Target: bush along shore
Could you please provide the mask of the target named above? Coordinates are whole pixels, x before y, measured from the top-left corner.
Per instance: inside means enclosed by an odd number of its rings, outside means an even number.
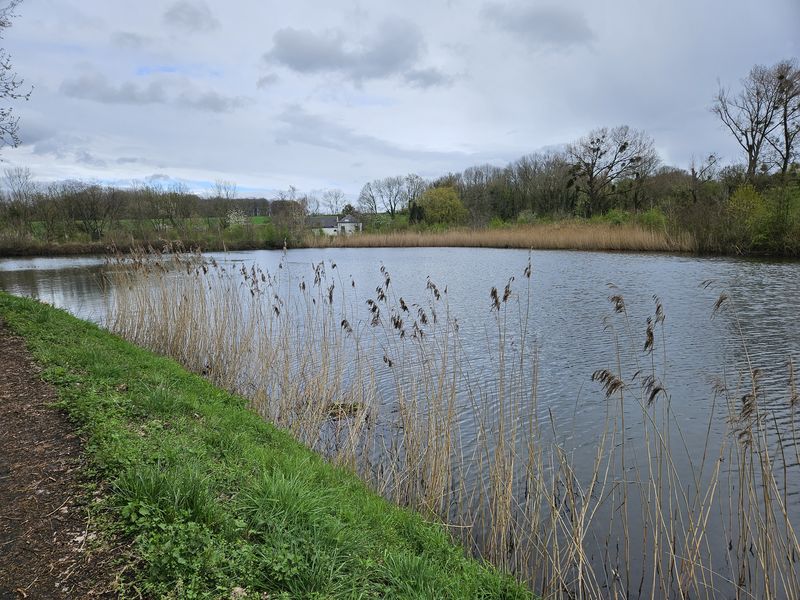
[[[209,251],[339,246],[360,247],[446,246],[613,251],[646,251],[789,257],[800,257],[800,169],[781,175],[762,175],[749,179],[733,168],[716,179],[669,169],[649,177],[647,185],[621,189],[590,210],[583,195],[567,184],[575,179],[566,163],[533,156],[502,169],[490,168],[478,178],[492,184],[475,184],[476,171],[425,182],[418,178],[375,180],[366,187],[383,189],[393,183],[396,189],[389,197],[406,198],[395,207],[373,202],[368,206],[330,206],[328,220],[350,215],[363,231],[357,235],[320,235],[320,205],[306,197],[283,194],[286,199],[234,198],[201,199],[187,190],[152,188],[120,189],[79,182],[41,187],[26,169],[5,170],[5,192],[0,188],[0,256],[102,254],[110,248],[125,252],[139,248],[172,246]],[[563,185],[561,200],[536,195],[536,177],[517,190],[512,183],[543,161],[556,171]],[[417,195],[410,193],[412,181],[417,183]],[[713,162],[700,170],[712,171]]]
[[[372,492],[347,470],[335,467],[247,409],[243,399],[223,391],[166,358],[159,357],[50,306],[1,293],[0,316],[15,333],[23,337],[42,368],[42,377],[56,387],[62,405],[81,430],[98,487],[107,491],[98,509],[107,529],[132,540],[133,556],[124,573],[123,594],[132,597],[196,598],[530,598],[530,594],[510,577],[467,557],[442,527],[427,522],[414,512],[393,507]]]
[[[654,230],[633,224],[620,225],[585,223],[574,221],[563,221],[554,223],[535,225],[514,225],[493,229],[456,228],[439,230],[407,230],[344,236],[318,236],[307,241],[310,246],[327,247],[470,247],[563,250],[654,252],[670,252],[683,253],[695,251],[696,247],[690,235],[669,236],[664,230]]]
[[[268,230],[255,226],[220,236],[182,237],[179,231],[165,237],[109,236],[102,241],[63,242],[0,238],[0,257],[64,256],[138,252],[145,248],[170,251],[196,250],[201,251],[241,251],[266,249],[347,247],[358,248],[405,247],[471,247],[562,250],[697,253],[697,245],[690,234],[670,234],[664,229],[653,229],[633,223],[598,223],[576,220],[564,220],[556,222],[537,224],[516,224],[493,228],[452,227],[448,228],[400,227],[396,229],[369,229],[363,233],[337,236],[316,235],[309,230],[297,232]]]

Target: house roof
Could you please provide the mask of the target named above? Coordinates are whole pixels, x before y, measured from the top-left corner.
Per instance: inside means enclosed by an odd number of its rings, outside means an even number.
[[[312,228],[336,228],[338,223],[337,215],[319,215],[317,216],[312,216],[308,217],[307,224]]]
[[[359,220],[350,215],[347,215],[340,219],[335,215],[316,215],[308,217],[307,222],[308,226],[315,229],[320,228],[336,228],[340,224],[347,223],[356,224],[360,222]]]

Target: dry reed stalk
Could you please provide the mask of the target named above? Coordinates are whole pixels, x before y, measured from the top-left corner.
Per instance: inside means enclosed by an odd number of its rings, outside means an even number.
[[[364,311],[356,301],[357,291],[342,282],[333,264],[315,266],[307,282],[304,274],[269,273],[178,256],[172,258],[137,256],[115,267],[108,327],[137,343],[172,356],[199,373],[250,399],[253,409],[327,457],[352,469],[384,496],[448,524],[453,535],[480,556],[526,580],[546,598],[650,597],[709,598],[731,593],[743,598],[800,598],[800,578],[795,567],[800,551],[785,481],[798,475],[799,463],[778,462],[768,419],[761,414],[759,377],[747,349],[746,393],[721,388],[730,414],[728,434],[715,447],[711,435],[712,404],[702,458],[692,456],[671,407],[665,372],[664,312],[659,300],[646,329],[644,351],[618,290],[610,298],[615,313],[609,323],[616,358],[614,370],[600,369],[594,377],[612,399],[588,469],[560,442],[552,415],[540,414],[536,390],[537,354],[525,342],[531,310],[530,263],[523,272],[527,290],[518,295],[512,281],[491,291],[492,321],[487,329],[486,352],[492,360],[492,377],[477,382],[456,321],[449,312],[447,294],[429,280],[426,300],[417,305],[397,297],[387,270]],[[627,426],[636,414],[642,423],[638,445],[629,447]],[[638,350],[629,375],[620,349],[628,343]],[[635,532],[640,532],[640,557],[633,554]],[[717,309],[736,311],[728,298]],[[465,442],[465,431],[474,432],[472,444]],[[656,359],[656,348],[664,349],[662,363]],[[792,443],[798,448],[792,420]],[[677,464],[688,460],[688,472]]]
[[[662,231],[657,231],[633,225],[614,225],[565,222],[550,224],[516,226],[500,229],[453,229],[441,232],[428,232],[406,231],[386,233],[370,233],[346,236],[308,236],[305,243],[311,247],[355,247],[366,248],[389,247],[469,247],[624,251],[685,252],[696,251],[696,244],[689,234],[683,234],[673,237]]]

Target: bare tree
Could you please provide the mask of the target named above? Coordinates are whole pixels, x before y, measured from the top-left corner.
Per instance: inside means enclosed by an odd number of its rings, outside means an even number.
[[[67,187],[68,192],[66,200],[70,217],[74,220],[79,229],[85,232],[94,241],[99,241],[103,236],[107,227],[116,215],[120,206],[118,190],[101,186],[96,184],[73,183]]]
[[[707,182],[713,180],[716,176],[718,170],[717,166],[719,159],[716,154],[712,153],[703,160],[698,163],[693,156],[690,165],[690,194],[693,204],[698,203],[700,188]]]
[[[316,215],[320,214],[320,201],[318,196],[314,193],[310,193],[305,196],[306,207],[309,214]]]
[[[772,69],[777,82],[778,91],[777,102],[777,117],[778,125],[771,136],[766,137],[774,155],[774,161],[783,176],[785,176],[797,153],[795,145],[800,133],[800,67],[795,59],[778,62]]]
[[[409,223],[417,223],[422,221],[424,216],[421,206],[419,202],[425,192],[428,188],[428,184],[423,178],[416,174],[407,174],[403,180],[403,186],[404,204],[408,209],[408,215]]]
[[[196,206],[196,197],[190,193],[185,183],[176,182],[167,188],[155,183],[146,184],[135,188],[134,193],[137,202],[136,211],[140,219],[150,220],[155,230],[161,231],[170,227],[177,229],[181,227],[183,221],[192,215]]]
[[[175,224],[180,224],[181,220],[186,220],[196,212],[198,197],[191,193],[187,185],[181,182],[174,182],[165,192],[167,199],[167,203],[170,217]]]
[[[374,182],[368,182],[363,187],[359,195],[358,204],[359,209],[362,213],[371,214],[377,214],[378,210],[378,203],[377,194],[374,188]]]
[[[219,224],[222,229],[226,229],[230,225],[229,214],[233,206],[233,202],[237,197],[238,193],[237,186],[234,182],[225,180],[216,180],[213,188],[212,195],[219,220]]]
[[[24,83],[13,70],[10,54],[4,49],[0,47],[0,100],[4,103],[21,99],[28,100],[31,92],[22,91]],[[0,147],[5,146],[15,147],[19,145],[18,128],[19,123],[18,118],[14,116],[12,107],[0,106]],[[2,36],[2,31],[10,27],[15,16],[14,10],[23,0],[10,0],[6,6],[0,10],[0,40]]]
[[[155,182],[135,187],[134,192],[137,201],[134,209],[139,215],[141,221],[150,220],[155,231],[161,231],[167,228],[171,223],[168,207],[164,201],[164,192],[159,183]]]
[[[503,169],[490,164],[471,166],[463,172],[454,183],[464,204],[470,212],[475,223],[486,222],[492,214],[492,205],[491,190],[495,183],[503,177]],[[434,186],[448,185],[446,178],[435,181]]]
[[[67,235],[66,221],[67,217],[63,199],[67,195],[65,183],[51,183],[36,193],[33,209],[34,218],[42,224],[45,240],[51,242],[55,240],[61,235]]]
[[[747,77],[742,80],[742,88],[738,94],[733,94],[721,85],[710,110],[718,116],[727,129],[732,133],[737,142],[745,152],[747,159],[746,176],[749,181],[753,181],[764,150],[769,138],[780,124],[778,117],[781,86],[774,69],[757,64],[751,70]]]
[[[509,183],[515,194],[520,196],[522,200],[521,204],[534,215],[540,213],[553,213],[572,214],[574,210],[576,191],[565,186],[571,177],[571,165],[566,154],[560,150],[549,151],[531,154],[520,158],[509,166]]]
[[[277,200],[283,202],[293,202],[297,201],[298,191],[294,185],[290,185],[286,190],[279,190],[277,193]]]
[[[404,208],[406,199],[404,178],[399,176],[389,177],[379,180],[380,184],[378,189],[383,208],[393,219],[398,212]]]
[[[405,197],[404,177],[394,176],[381,179],[377,179],[365,185],[359,198],[359,203],[363,212],[372,213],[377,213],[378,209],[388,212],[392,218],[404,207]]]
[[[30,205],[36,190],[31,171],[28,167],[12,167],[4,170],[4,184],[11,200],[18,203],[26,205]]]
[[[408,206],[412,203],[417,202],[428,187],[426,182],[423,178],[416,174],[409,174],[404,177],[403,182],[404,205]]]
[[[36,192],[36,187],[33,181],[30,169],[26,167],[14,167],[5,169],[3,179],[5,206],[5,216],[7,223],[15,232],[19,236],[23,236],[31,231],[31,214]]]
[[[322,200],[327,210],[331,214],[338,214],[340,213],[344,203],[345,197],[344,193],[338,189],[329,189],[324,192],[322,196]]]
[[[235,182],[224,180],[216,180],[214,184],[214,197],[229,200],[234,200],[237,196],[237,186]]]
[[[607,210],[607,199],[620,191],[617,186],[621,181],[628,180],[635,181],[651,173],[658,164],[658,157],[655,151],[652,138],[642,131],[632,129],[627,126],[619,126],[612,129],[602,128],[593,131],[587,136],[569,145],[567,151],[571,164],[573,179],[568,183],[575,185],[579,191],[585,195],[586,204],[585,209],[587,216]]]
[[[308,211],[308,201],[306,196],[298,198],[298,192],[296,186],[291,186],[286,190],[278,191],[277,198],[271,202],[271,212],[274,223],[278,226],[286,229],[291,233],[295,235],[301,234],[305,228],[306,218]]]

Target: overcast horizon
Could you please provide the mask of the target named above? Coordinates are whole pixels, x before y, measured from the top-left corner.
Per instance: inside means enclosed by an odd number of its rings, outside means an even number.
[[[610,7],[588,2],[542,3],[476,1],[406,2],[401,10],[394,4],[241,2],[234,4],[197,1],[126,3],[25,0],[1,44],[10,52],[15,70],[34,88],[30,101],[15,104],[23,145],[1,151],[5,166],[28,166],[39,181],[78,178],[121,184],[129,180],[183,181],[198,192],[218,178],[236,182],[242,195],[270,195],[291,185],[308,194],[339,187],[353,200],[367,180],[412,172],[428,178],[486,163],[502,166],[526,154],[573,141],[597,127],[625,124],[652,135],[663,164],[686,168],[692,158],[718,153],[726,164],[742,160],[736,144],[708,109],[720,83],[734,89],[753,66],[800,56],[800,2],[794,0],[654,3],[625,0]]]

